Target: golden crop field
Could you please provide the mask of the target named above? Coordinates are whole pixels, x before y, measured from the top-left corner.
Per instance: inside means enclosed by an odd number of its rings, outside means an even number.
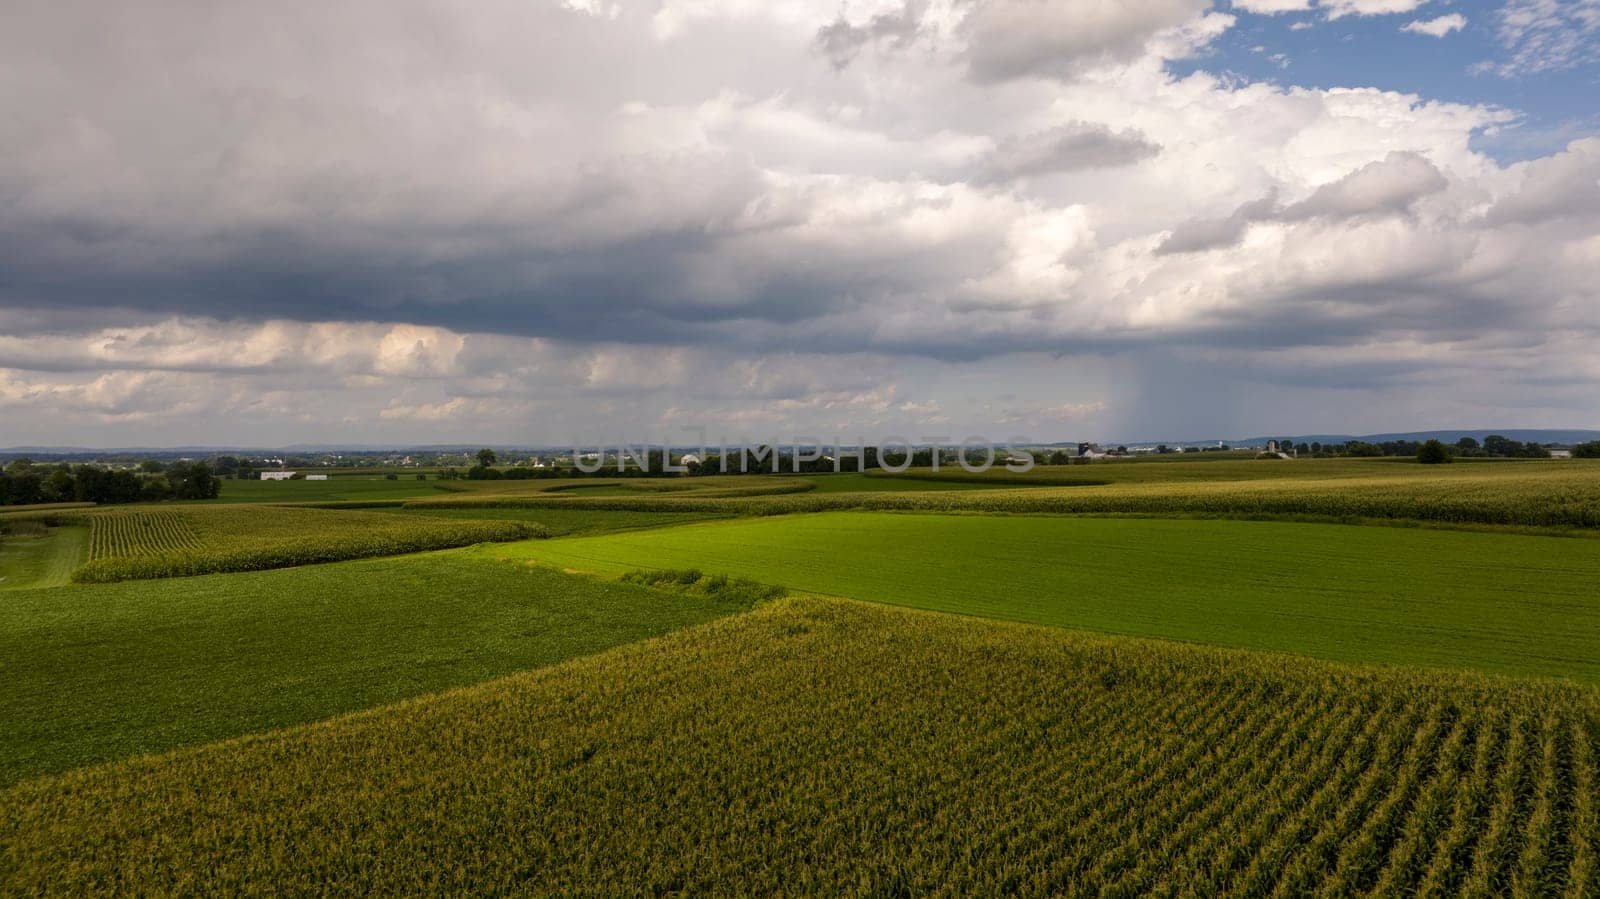
[[[999,623],[837,601],[791,598],[739,616],[526,674],[308,726],[26,782],[0,794],[0,891],[23,894],[321,892],[331,883],[357,894],[1127,895],[1592,895],[1600,888],[1599,699],[1588,689],[1396,669],[1372,669]]]
[[[1600,464],[1587,462],[1483,464],[1428,467],[1388,463],[1347,466],[1325,463],[1278,462],[1194,463],[1188,467],[1215,471],[1217,479],[1189,480],[1178,463],[1087,466],[1087,470],[1135,469],[1166,473],[1162,478],[1080,486],[1048,486],[1050,480],[1040,475],[1038,487],[1015,487],[1002,478],[1004,489],[836,492],[798,491],[777,495],[717,495],[708,493],[584,497],[545,493],[466,496],[410,501],[408,507],[467,508],[480,504],[537,508],[569,504],[593,509],[764,514],[854,509],[944,512],[1180,514],[1410,520],[1447,523],[1553,528],[1600,528]],[[1230,468],[1254,465],[1279,476],[1228,478]],[[896,476],[879,473],[863,480],[890,483]],[[805,477],[778,480],[778,484],[802,485]],[[964,486],[965,477],[951,476],[951,487]]]

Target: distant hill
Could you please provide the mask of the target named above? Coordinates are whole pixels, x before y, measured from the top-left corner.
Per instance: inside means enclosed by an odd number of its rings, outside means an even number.
[[[142,446],[122,447],[44,446],[0,447],[0,455],[9,456],[23,455],[42,456],[130,455],[146,454],[157,455],[185,454],[198,456],[222,454],[245,454],[264,455],[341,453],[431,453],[454,452],[470,453],[487,446],[497,451],[516,452],[544,452],[570,450],[570,447],[531,446],[474,442],[469,444],[429,445],[348,445],[294,444],[286,446],[244,446],[240,445],[214,446],[186,445],[163,447]]]
[[[1463,437],[1471,437],[1481,442],[1488,435],[1497,434],[1516,441],[1567,445],[1600,440],[1600,430],[1489,428],[1422,431],[1359,435],[1318,434],[1310,435],[1277,435],[1254,437],[1228,442],[1238,445],[1259,445],[1273,439],[1280,439],[1289,436],[1296,442],[1344,443],[1354,439],[1374,443],[1393,441],[1425,441],[1433,438],[1448,443],[1454,443]]]

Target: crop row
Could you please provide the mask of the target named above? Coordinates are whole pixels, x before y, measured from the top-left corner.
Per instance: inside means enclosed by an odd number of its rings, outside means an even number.
[[[90,560],[190,552],[201,548],[201,540],[190,523],[193,516],[177,510],[117,510],[99,512],[85,516],[90,524]]]
[[[544,535],[537,526],[519,522],[438,519],[367,512],[252,505],[248,506],[196,506],[167,510],[107,510],[85,515],[91,526],[91,560],[72,574],[78,582],[104,582],[263,569],[447,548],[483,542],[506,541]]]
[[[300,729],[26,783],[0,796],[0,839],[13,849],[0,889],[18,892],[317,892],[331,882],[356,893],[868,895],[1596,895],[1600,702],[1589,689],[1328,663],[1106,637],[833,601],[790,598],[734,618],[513,678]]]

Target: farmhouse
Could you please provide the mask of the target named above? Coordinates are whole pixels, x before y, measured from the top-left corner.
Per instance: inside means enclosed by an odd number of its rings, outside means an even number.
[[[295,474],[295,472],[289,471],[265,471],[260,473],[260,480],[266,481],[271,480],[290,480]]]

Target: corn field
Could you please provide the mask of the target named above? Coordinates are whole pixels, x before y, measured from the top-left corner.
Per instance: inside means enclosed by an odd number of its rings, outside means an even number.
[[[320,892],[330,883],[357,894],[1354,896],[1590,896],[1600,892],[1600,702],[1591,690],[1552,684],[1361,667],[1068,632],[817,599],[786,599],[746,614],[539,671],[310,726],[33,781],[0,794],[0,893]]]
[[[155,555],[163,553],[181,553],[199,550],[203,544],[198,534],[190,523],[194,515],[178,510],[120,510],[112,512],[101,512],[87,517],[90,523],[90,559]]]
[[[90,561],[72,574],[78,582],[102,582],[254,570],[447,548],[485,542],[514,540],[541,535],[539,527],[518,522],[433,519],[368,512],[253,505],[221,505],[160,509],[107,509],[81,514],[91,528]]]

